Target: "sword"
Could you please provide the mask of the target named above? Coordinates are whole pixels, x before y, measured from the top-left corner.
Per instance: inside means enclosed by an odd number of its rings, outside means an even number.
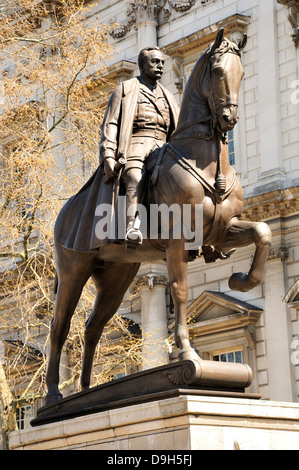
[[[124,166],[126,162],[126,159],[122,157],[120,157],[116,163],[114,169],[114,171],[118,174]],[[117,175],[113,178],[114,177],[109,177],[107,174],[102,181],[106,184],[110,184],[118,175]]]

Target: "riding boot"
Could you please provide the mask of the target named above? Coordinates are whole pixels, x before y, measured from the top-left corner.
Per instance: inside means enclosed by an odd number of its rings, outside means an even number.
[[[125,174],[126,190],[126,201],[127,223],[127,227],[125,241],[129,244],[137,246],[143,243],[143,237],[140,228],[141,223],[138,212],[138,203],[140,199],[143,190],[142,171],[134,168],[130,171]]]

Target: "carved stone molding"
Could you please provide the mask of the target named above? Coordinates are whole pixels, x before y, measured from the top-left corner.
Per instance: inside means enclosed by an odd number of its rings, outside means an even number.
[[[188,365],[180,365],[171,369],[167,370],[161,372],[163,376],[165,376],[169,379],[171,383],[177,386],[179,386],[188,385],[193,377],[194,372],[192,367]]]
[[[127,19],[111,28],[110,34],[115,39],[121,39],[134,27],[138,27],[138,24],[145,22],[156,22],[158,25],[158,15],[160,15],[160,21],[166,21],[170,18],[172,10],[183,13],[191,9],[196,4],[196,0],[129,0],[126,15],[127,15]],[[214,2],[216,0],[201,0],[201,4],[203,5]]]
[[[177,11],[183,12],[187,11],[192,8],[192,7],[196,2],[196,0],[169,0],[169,2],[172,8],[173,8]],[[212,0],[207,0],[205,1],[201,1],[201,3],[207,3]]]
[[[183,91],[183,86],[184,82],[183,75],[184,71],[183,66],[183,62],[182,58],[178,56],[173,58],[173,62],[172,66],[176,77],[175,84],[179,92],[182,93]]]
[[[280,247],[276,248],[271,248],[269,252],[268,259],[269,260],[279,260],[279,259],[283,262],[287,260],[289,256],[288,249],[285,247]]]
[[[287,11],[288,19],[293,29],[291,36],[297,48],[299,44],[299,0],[278,0],[278,3],[287,6]]]
[[[128,6],[126,14],[128,19],[113,27],[110,32],[111,36],[115,39],[121,39],[131,30],[133,26],[137,27],[140,23],[151,22],[157,23],[158,13],[163,9],[166,0],[134,0],[128,2]]]
[[[255,349],[256,345],[256,330],[255,325],[251,324],[250,324],[244,328],[244,333],[248,343],[250,349]]]
[[[157,22],[157,17],[158,13],[163,7],[165,3],[165,0],[135,0],[132,2],[130,2],[128,11],[127,12],[128,16],[134,17],[137,25],[140,23],[149,21],[153,22]]]
[[[110,83],[115,83],[115,82],[119,83],[125,80],[132,78],[136,67],[136,63],[129,61],[125,60],[121,60],[107,67],[104,72],[102,71],[94,73],[90,78],[93,85],[98,84],[102,87],[105,87],[105,84],[108,88],[111,86]]]
[[[111,36],[115,39],[121,39],[130,31],[132,27],[135,23],[135,18],[131,18],[127,21],[119,24],[114,25],[111,30],[110,33]]]
[[[234,14],[220,21],[176,41],[164,47],[163,52],[172,57],[173,62],[172,66],[176,77],[175,83],[179,92],[182,93],[184,84],[184,58],[195,52],[202,51],[213,41],[218,30],[223,27],[225,30],[225,35],[235,41],[239,40],[246,30],[250,21],[251,17],[238,14]]]
[[[252,17],[239,14],[234,14],[220,21],[210,25],[178,40],[164,47],[163,49],[166,54],[172,57],[178,57],[176,56],[184,57],[198,50],[204,50],[214,39],[219,29],[223,27],[225,31],[225,35],[228,37],[236,31],[243,33],[246,31]]]
[[[287,293],[283,300],[287,303],[289,307],[299,309],[299,280],[297,280]]]
[[[279,217],[286,217],[299,213],[299,186],[287,189],[274,191],[256,196],[251,197],[244,200],[244,209],[242,217],[243,220],[262,221],[272,219]]]
[[[149,274],[138,278],[133,283],[130,288],[130,292],[133,294],[137,293],[141,288],[146,287],[150,289],[154,289],[156,287],[162,287],[167,288],[169,284],[169,281],[167,277],[167,276],[160,275],[162,276],[153,275]]]

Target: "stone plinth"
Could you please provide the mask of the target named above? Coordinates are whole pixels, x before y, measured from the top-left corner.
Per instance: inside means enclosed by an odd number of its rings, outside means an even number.
[[[200,396],[189,394],[181,394],[171,397],[105,411],[62,421],[38,426],[30,429],[12,433],[10,437],[10,448],[17,450],[45,450],[52,449],[61,450],[65,449],[118,451],[125,450],[231,450],[235,449],[248,450],[299,450],[299,404],[277,402],[222,396]]]

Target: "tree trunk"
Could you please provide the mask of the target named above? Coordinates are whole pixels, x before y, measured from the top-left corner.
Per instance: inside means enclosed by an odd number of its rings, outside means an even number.
[[[0,389],[1,411],[1,426],[2,440],[3,450],[9,450],[9,433],[13,431],[17,430],[17,426],[15,410],[15,405],[14,400],[8,385],[4,369],[2,364],[0,362]]]

